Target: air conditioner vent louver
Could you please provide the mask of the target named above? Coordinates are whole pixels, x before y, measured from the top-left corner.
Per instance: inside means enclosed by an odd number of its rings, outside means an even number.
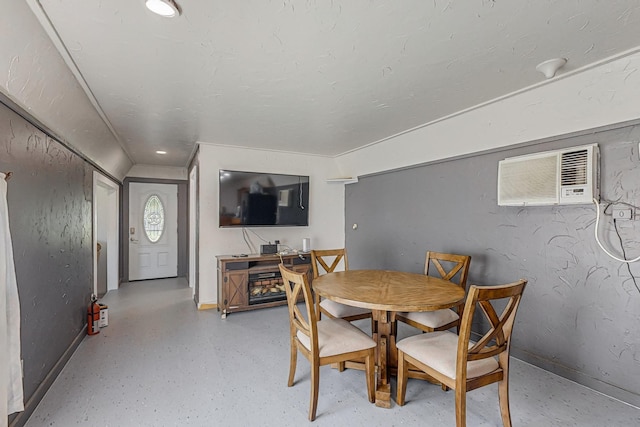
[[[543,201],[557,198],[557,159],[553,157],[544,157],[523,161],[516,161],[504,164],[501,170],[502,183],[501,190],[502,197],[509,200],[516,199],[525,198],[531,202],[536,201]]]
[[[569,204],[591,203],[593,198],[599,199],[599,155],[597,143],[586,146],[552,151],[504,159],[499,162],[498,175],[498,205],[507,206]]]
[[[578,151],[562,154],[561,185],[583,185],[587,183],[587,176],[586,172],[587,168],[588,153],[586,149]]]

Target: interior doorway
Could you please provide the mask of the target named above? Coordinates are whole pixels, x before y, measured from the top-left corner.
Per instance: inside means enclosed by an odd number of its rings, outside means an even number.
[[[189,268],[188,279],[189,285],[192,289],[192,297],[196,295],[198,288],[197,258],[198,258],[197,250],[198,244],[198,222],[197,209],[198,201],[197,197],[198,191],[198,165],[195,164],[189,174]]]
[[[93,269],[93,293],[100,297],[109,291],[118,289],[119,283],[119,266],[118,262],[119,256],[119,232],[120,188],[117,183],[98,172],[94,170],[93,175]]]

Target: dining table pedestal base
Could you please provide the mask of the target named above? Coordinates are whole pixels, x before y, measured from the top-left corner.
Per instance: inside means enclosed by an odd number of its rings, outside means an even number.
[[[374,339],[377,343],[376,354],[377,364],[377,380],[375,406],[386,408],[391,408],[391,394],[389,364],[395,360],[393,352],[398,350],[395,347],[394,325],[395,321],[395,313],[383,310],[372,310],[373,318],[373,333]]]
[[[387,383],[388,384],[382,384],[378,385],[375,394],[375,405],[379,407],[386,408],[391,408],[391,385]]]

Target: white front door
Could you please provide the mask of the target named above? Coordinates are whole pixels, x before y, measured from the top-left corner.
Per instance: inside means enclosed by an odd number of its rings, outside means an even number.
[[[177,184],[129,183],[129,281],[171,277],[177,276]]]

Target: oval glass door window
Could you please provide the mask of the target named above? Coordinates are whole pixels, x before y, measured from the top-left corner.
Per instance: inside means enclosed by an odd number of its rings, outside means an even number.
[[[164,218],[165,216],[163,203],[158,196],[154,194],[149,197],[145,204],[143,214],[143,225],[146,236],[150,242],[155,243],[159,241],[164,231]]]

